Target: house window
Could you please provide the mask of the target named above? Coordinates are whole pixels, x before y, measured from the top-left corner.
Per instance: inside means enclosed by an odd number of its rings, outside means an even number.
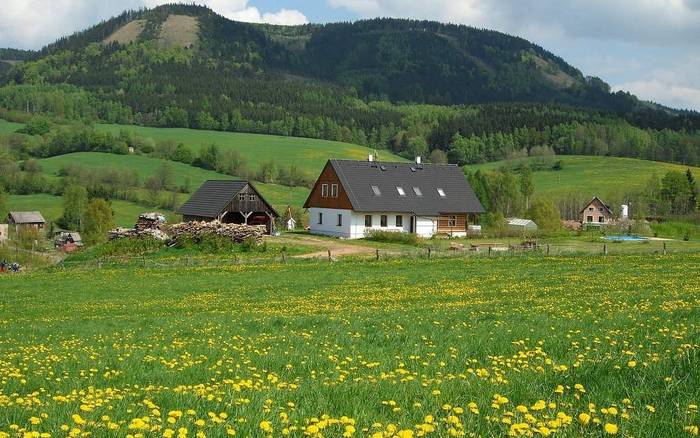
[[[593,207],[589,207],[588,209],[589,211],[593,211],[595,209]]]
[[[599,216],[599,223],[604,223],[605,219],[604,216]]]
[[[372,215],[365,215],[365,227],[372,227]]]
[[[319,225],[323,224],[323,213],[321,212],[319,212],[318,217],[318,223]]]
[[[599,212],[603,213],[604,209],[603,208],[599,208]]]
[[[402,215],[398,215],[396,216],[395,225],[397,227],[403,227],[403,217]]]
[[[403,188],[397,186],[396,188],[399,195],[403,197],[405,196],[405,192]]]
[[[413,187],[413,190],[416,196],[421,197],[422,197],[422,191],[417,187]]]
[[[457,220],[456,216],[449,216],[448,221],[448,227],[456,227]]]
[[[381,215],[380,220],[380,226],[383,227],[387,227],[388,225],[388,216],[386,215]]]
[[[338,184],[332,184],[331,187],[331,197],[336,198],[338,197]]]
[[[378,186],[374,185],[370,187],[371,188],[375,196],[380,196],[381,194],[381,192]]]
[[[328,197],[328,191],[329,187],[328,184],[322,184],[321,189],[321,196],[324,197]]]
[[[342,214],[338,214],[337,217],[337,226],[342,226]]]
[[[593,222],[593,216],[587,216],[587,222]]]
[[[437,188],[437,191],[441,198],[442,196],[442,198],[446,197],[446,195],[445,191],[441,188]]]
[[[248,200],[251,201],[255,201],[256,199],[256,195],[254,194],[249,194],[248,196]]]
[[[241,201],[242,202],[246,200],[246,195],[245,193],[241,193],[238,195],[239,201]]]

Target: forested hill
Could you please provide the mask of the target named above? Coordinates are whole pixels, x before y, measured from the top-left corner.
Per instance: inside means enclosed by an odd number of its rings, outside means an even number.
[[[108,69],[124,67],[125,59],[113,60],[121,44],[157,42],[162,48],[193,47],[187,57],[192,67],[180,72],[184,82],[190,81],[196,73],[200,80],[202,63],[210,70],[239,76],[292,77],[309,78],[351,88],[364,98],[416,103],[443,104],[470,104],[507,101],[552,102],[625,111],[637,105],[636,99],[623,93],[611,94],[607,84],[596,78],[587,78],[578,70],[542,48],[523,39],[492,31],[426,21],[383,19],[321,25],[287,26],[260,25],[230,21],[203,7],[187,5],[168,5],[149,10],[131,11],[49,45],[34,56],[60,69],[45,79],[97,87],[107,87],[125,79],[117,72],[108,73]],[[32,81],[28,71],[21,69],[11,78],[17,82]],[[161,86],[170,79],[157,80],[161,70],[143,79]],[[68,64],[77,58],[83,61],[79,72],[71,71]],[[154,62],[166,65],[174,60],[166,58]],[[101,53],[97,53],[93,43],[100,43]],[[112,60],[101,69],[100,60]],[[68,59],[64,51],[71,51],[74,55]]]
[[[203,7],[179,4],[128,12],[58,41],[37,52],[22,53],[23,62],[6,63],[0,74],[0,117],[21,119],[26,112],[47,114],[60,119],[100,120],[117,123],[258,133],[337,140],[394,151],[407,157],[432,154],[434,160],[449,160],[460,164],[496,160],[549,148],[557,153],[618,155],[695,164],[700,163],[700,117],[697,113],[676,111],[638,100],[628,93],[611,93],[609,85],[597,78],[589,78],[557,56],[526,40],[494,31],[423,21],[380,19],[322,25],[278,26],[233,22]]]

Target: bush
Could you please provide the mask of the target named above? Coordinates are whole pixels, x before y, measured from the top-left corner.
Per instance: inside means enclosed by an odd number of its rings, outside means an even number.
[[[377,230],[368,230],[365,235],[365,239],[378,242],[406,244],[415,245],[419,243],[420,241],[419,237],[413,233],[397,232]]]

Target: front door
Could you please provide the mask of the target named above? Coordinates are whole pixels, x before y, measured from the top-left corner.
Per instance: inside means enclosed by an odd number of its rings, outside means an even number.
[[[415,233],[415,224],[416,218],[415,216],[411,216],[410,218],[409,231],[411,233]]]

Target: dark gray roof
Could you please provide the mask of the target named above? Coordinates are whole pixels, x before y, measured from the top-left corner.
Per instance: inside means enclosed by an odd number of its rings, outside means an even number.
[[[18,212],[10,211],[9,214],[15,224],[30,224],[45,223],[44,219],[40,212],[36,211],[30,211]]]
[[[355,211],[366,212],[403,212],[429,216],[451,213],[483,213],[484,209],[467,181],[461,168],[455,165],[378,162],[333,159],[329,161],[339,178]],[[374,194],[372,186],[377,186],[380,192],[378,196]],[[403,188],[405,196],[399,194],[397,187]],[[419,197],[414,191],[415,186],[423,195]],[[445,197],[439,195],[438,188],[443,190]]]
[[[184,215],[214,218],[224,209],[237,193],[243,189],[248,183],[247,181],[221,180],[208,180],[191,196],[189,200],[178,209],[177,212]]]

